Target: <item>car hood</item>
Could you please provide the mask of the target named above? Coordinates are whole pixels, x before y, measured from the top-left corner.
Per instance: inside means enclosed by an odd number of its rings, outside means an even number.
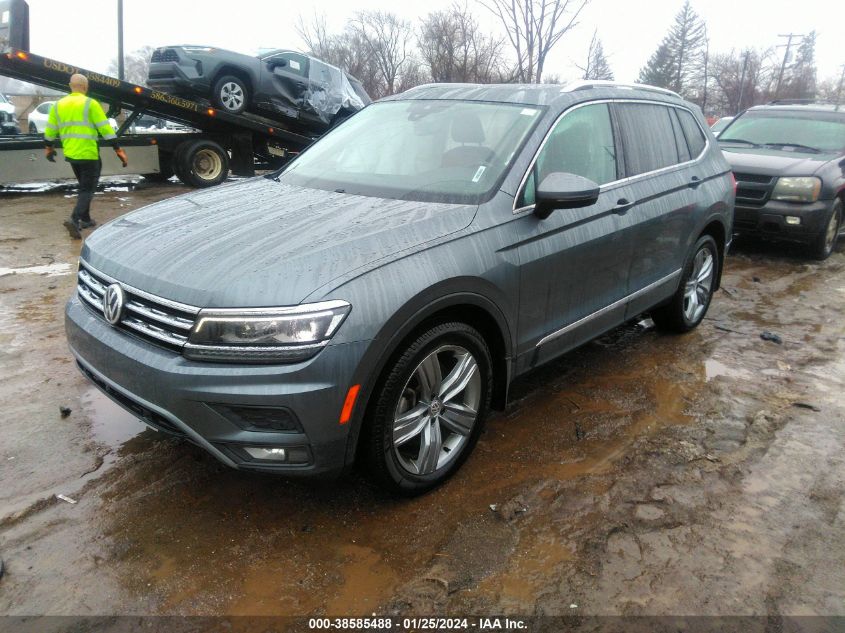
[[[836,153],[810,154],[781,150],[763,148],[755,149],[743,147],[740,148],[721,146],[724,155],[735,172],[777,176],[805,176],[813,174],[826,163],[836,158]]]
[[[282,184],[263,177],[198,192],[189,193],[134,211],[99,228],[85,241],[81,257],[94,268],[131,286],[167,299],[202,307],[251,307],[296,305],[316,289],[349,272],[369,270],[402,255],[408,250],[465,228],[471,223],[478,206],[394,200],[343,194]]]

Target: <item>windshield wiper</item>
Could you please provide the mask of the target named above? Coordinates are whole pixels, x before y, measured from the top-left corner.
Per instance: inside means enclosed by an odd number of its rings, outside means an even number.
[[[811,153],[821,153],[821,150],[817,148],[796,143],[784,142],[777,142],[775,143],[765,143],[764,146],[769,147],[793,147],[799,149],[804,150]]]
[[[740,143],[749,145],[753,147],[760,147],[759,145],[750,141],[744,139],[732,138],[721,138],[721,137],[717,139],[719,143],[726,142]]]

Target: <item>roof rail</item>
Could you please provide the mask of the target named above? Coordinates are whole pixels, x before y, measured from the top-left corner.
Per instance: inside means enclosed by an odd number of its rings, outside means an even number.
[[[671,96],[682,98],[678,93],[668,89],[644,84],[634,83],[628,83],[604,80],[576,80],[565,85],[560,92],[569,92],[594,88],[605,87],[611,87],[640,90],[654,92]]]
[[[838,106],[842,104],[832,101],[809,98],[787,98],[785,99],[777,99],[769,101],[766,105],[827,105]]]

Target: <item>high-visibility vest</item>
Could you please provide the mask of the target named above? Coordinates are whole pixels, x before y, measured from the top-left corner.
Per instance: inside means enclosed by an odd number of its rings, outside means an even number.
[[[60,136],[65,157],[77,160],[95,160],[99,159],[98,135],[107,140],[116,138],[115,132],[101,106],[97,101],[81,93],[73,92],[55,103],[50,110],[44,136],[46,141],[50,142]]]

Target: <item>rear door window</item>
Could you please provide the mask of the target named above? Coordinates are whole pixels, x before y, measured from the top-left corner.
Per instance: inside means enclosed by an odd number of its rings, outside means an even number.
[[[700,127],[696,122],[694,117],[689,111],[682,109],[675,109],[678,115],[693,159],[702,153],[706,144],[706,139]]]
[[[615,105],[621,130],[621,134],[625,151],[626,175],[630,177],[668,167],[681,162],[668,107],[654,104],[638,103],[620,103]]]
[[[556,123],[540,153],[531,172],[518,202],[518,208],[534,204],[536,187],[549,173],[560,172],[571,173],[588,178],[600,185],[608,183],[618,179],[616,149],[608,104],[602,103],[579,107],[567,113]]]

